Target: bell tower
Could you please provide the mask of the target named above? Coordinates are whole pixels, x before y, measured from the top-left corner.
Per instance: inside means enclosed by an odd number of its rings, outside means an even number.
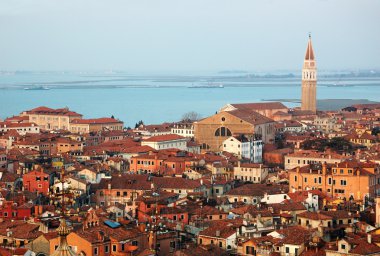
[[[316,94],[317,74],[315,57],[312,45],[311,36],[309,33],[309,38],[305,57],[302,72],[302,88],[301,109],[311,111],[315,114],[317,109],[316,102]]]

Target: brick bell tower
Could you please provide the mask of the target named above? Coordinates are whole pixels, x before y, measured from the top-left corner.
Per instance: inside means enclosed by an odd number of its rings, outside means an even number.
[[[316,103],[316,95],[317,75],[316,64],[314,52],[312,46],[311,36],[309,33],[309,38],[305,57],[302,72],[302,87],[301,110],[307,110],[316,113],[317,108]]]

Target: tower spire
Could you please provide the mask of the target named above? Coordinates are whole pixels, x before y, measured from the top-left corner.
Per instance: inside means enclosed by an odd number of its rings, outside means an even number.
[[[307,48],[305,58],[305,60],[314,60],[314,53],[312,45],[311,34],[309,31],[309,36]]]

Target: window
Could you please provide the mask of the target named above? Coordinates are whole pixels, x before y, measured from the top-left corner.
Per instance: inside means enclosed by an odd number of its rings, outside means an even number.
[[[345,244],[341,244],[341,249],[344,250],[345,250],[346,246],[345,248]]]
[[[205,149],[206,150],[210,149],[210,146],[208,144],[204,143],[201,145],[201,149]]]
[[[139,245],[138,244],[138,241],[134,240],[136,241],[132,241],[132,245],[135,246]]]
[[[112,251],[115,252],[117,251],[117,245],[112,245]]]
[[[307,177],[305,177],[304,180],[305,183],[307,183]]]
[[[105,245],[105,253],[108,253],[109,251],[109,246],[107,245]]]
[[[290,249],[289,251],[289,247],[286,247],[285,249],[287,254],[288,252],[289,254]]]
[[[320,177],[318,179],[320,185],[322,182],[322,177]]]
[[[94,255],[98,255],[98,248],[96,246],[94,249]]]
[[[220,136],[224,137],[227,136],[231,136],[232,134],[230,130],[228,128],[224,127],[222,127],[218,128],[215,132],[215,136],[220,137]]]
[[[222,248],[223,246],[222,242],[220,241],[219,243],[219,247]]]
[[[347,185],[347,181],[345,180],[340,180],[340,182],[342,186],[346,186]]]
[[[199,244],[203,244],[201,243],[203,242],[201,238],[199,240]]]

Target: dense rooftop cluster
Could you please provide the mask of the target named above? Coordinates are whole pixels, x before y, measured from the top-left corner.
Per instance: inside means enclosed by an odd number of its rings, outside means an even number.
[[[56,109],[41,107],[26,111],[0,122],[0,255],[53,255],[60,244],[60,231],[63,222],[68,231],[67,242],[71,255],[337,255],[380,255],[380,201],[377,196],[380,190],[380,104],[354,105],[335,112],[313,112],[289,108],[278,102],[263,103],[227,104],[214,115],[199,120],[147,125],[140,121],[135,128],[125,128],[123,122],[113,117],[87,119],[68,108]],[[75,195],[73,204],[62,207],[60,201],[52,200],[52,193],[70,188]],[[58,182],[64,173],[65,182]]]

